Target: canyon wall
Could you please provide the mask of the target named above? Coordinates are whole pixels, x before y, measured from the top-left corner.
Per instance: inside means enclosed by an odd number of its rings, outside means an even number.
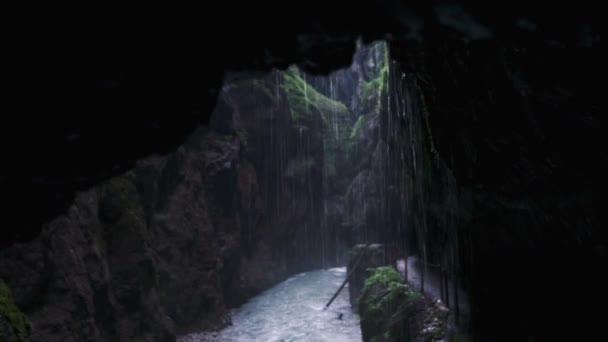
[[[0,276],[13,291],[14,301],[32,321],[32,341],[173,341],[176,335],[198,330],[214,330],[230,323],[228,310],[292,274],[307,270],[344,264],[346,251],[354,241],[345,225],[343,197],[353,175],[344,173],[352,162],[348,151],[359,143],[359,133],[352,134],[352,121],[357,118],[351,111],[357,104],[358,71],[354,68],[330,80],[312,77],[293,67],[287,70],[260,74],[236,73],[228,76],[207,127],[200,127],[173,153],[141,159],[133,169],[78,194],[66,213],[43,225],[40,235],[30,242],[14,244],[0,251]],[[350,103],[348,108],[338,97]]]

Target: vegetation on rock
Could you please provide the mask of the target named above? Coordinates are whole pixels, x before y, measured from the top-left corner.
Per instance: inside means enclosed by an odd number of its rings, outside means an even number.
[[[432,341],[439,340],[444,336],[447,322],[447,310],[441,308],[428,300],[404,282],[400,274],[391,267],[379,267],[371,270],[371,274],[366,281],[360,296],[359,305],[363,341]]]
[[[332,116],[334,113],[338,116],[340,120],[346,120],[350,117],[348,108],[343,103],[329,98],[320,93],[313,87],[305,81],[300,72],[296,67],[291,67],[283,73],[284,81],[282,86],[285,91],[290,107],[290,111],[293,121],[298,124],[305,124],[308,120],[312,120],[315,114],[320,115],[326,127],[330,127]]]
[[[362,290],[360,300],[368,300],[365,306],[372,315],[376,310],[381,310],[384,305],[393,302],[402,296],[415,299],[420,297],[419,293],[413,290],[407,285],[403,281],[400,274],[393,268],[389,266],[383,266],[371,270],[371,276],[366,280]],[[371,298],[374,296],[370,293],[378,286],[383,287],[385,291],[380,298]]]
[[[367,117],[363,115],[362,115],[357,118],[357,119],[355,123],[352,128],[349,138],[348,145],[350,150],[356,144],[363,130],[364,126],[367,121]]]
[[[377,50],[379,59],[373,66],[367,76],[369,80],[360,82],[360,104],[362,113],[368,113],[379,114],[382,103],[382,100],[385,96],[388,88],[387,85],[389,68],[388,57],[388,50],[385,43],[379,42],[372,48]]]
[[[0,340],[10,342],[14,341],[16,342],[29,340],[29,336],[31,329],[31,324],[28,319],[13,302],[11,291],[4,281],[0,279],[0,325],[2,325],[4,321],[8,322],[9,328],[13,331],[6,331],[0,328]]]
[[[331,99],[319,92],[305,80],[303,75],[296,67],[292,67],[283,73],[283,82],[282,87],[285,91],[294,128],[301,132],[313,128],[315,121],[320,121],[322,130],[320,138],[322,139],[324,148],[324,162],[327,175],[332,176],[336,174],[337,155],[342,153],[347,155],[352,124],[351,114],[347,107],[342,102]]]

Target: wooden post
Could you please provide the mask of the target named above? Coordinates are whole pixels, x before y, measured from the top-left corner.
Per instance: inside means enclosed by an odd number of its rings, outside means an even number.
[[[440,294],[440,299],[445,302],[444,287],[443,281],[444,283],[443,274],[443,265],[440,261],[439,268],[439,276]]]
[[[421,274],[420,279],[420,292],[423,293],[424,293],[424,280],[426,264],[425,263],[423,259],[423,263],[420,274]]]
[[[455,264],[453,268],[454,269],[453,276],[453,284],[454,304],[454,308],[455,322],[458,326],[459,322],[459,305],[458,300],[459,302],[458,293],[458,279],[459,279],[457,271],[457,267],[458,263],[457,260],[458,254],[456,250],[456,248],[454,248],[454,256]]]
[[[448,271],[446,270],[444,270],[444,285],[446,293],[445,292],[446,297],[445,304],[446,302],[446,307],[450,308],[449,299],[449,292]]]
[[[424,293],[424,281],[427,265],[427,259],[426,246],[426,242],[423,242],[423,254],[422,261],[421,278],[421,287],[420,292],[423,293]]]
[[[408,283],[408,258],[407,245],[405,245],[404,248],[404,254],[403,252],[404,258],[404,274],[405,282]]]
[[[339,294],[353,274],[359,263],[363,258],[367,251],[367,248],[372,244],[368,244],[353,265],[352,269],[350,271],[347,275],[345,279],[337,291],[325,306],[324,310],[328,308]]]

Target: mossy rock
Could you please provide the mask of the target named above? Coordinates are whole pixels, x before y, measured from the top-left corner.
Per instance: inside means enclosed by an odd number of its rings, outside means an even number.
[[[286,95],[293,127],[299,132],[304,132],[313,129],[321,134],[318,138],[322,139],[324,160],[324,166],[328,176],[335,176],[337,160],[340,155],[348,155],[350,145],[349,140],[352,128],[352,116],[347,106],[343,103],[323,95],[305,80],[305,75],[295,67],[291,67],[283,73],[283,82],[282,87]]]
[[[361,110],[364,114],[370,113],[377,114],[380,112],[383,104],[383,99],[386,99],[387,93],[387,87],[389,68],[389,64],[388,49],[385,43],[377,43],[377,46],[380,50],[380,61],[370,72],[368,81],[362,81],[359,85],[360,89],[359,90],[360,97],[359,98]]]
[[[352,259],[363,253],[365,253],[367,257],[371,257],[371,256],[375,257],[384,256],[384,245],[376,243],[368,245],[361,244],[355,245],[349,252]]]
[[[417,335],[417,327],[412,327],[415,320],[413,316],[416,312],[424,312],[424,301],[421,295],[405,283],[399,273],[389,265],[371,270],[371,275],[365,282],[359,301],[359,311],[361,318],[361,328],[364,341],[408,341]]]
[[[384,304],[389,304],[402,297],[408,299],[417,299],[422,296],[404,282],[400,274],[393,268],[389,266],[384,266],[373,269],[370,277],[366,280],[363,288],[361,294],[359,305],[365,307],[366,312],[374,312],[382,309]]]
[[[362,134],[364,126],[367,121],[367,117],[363,115],[362,115],[357,118],[357,119],[351,131],[348,144],[349,144],[349,148],[351,148],[355,145],[356,145],[360,138]]]
[[[363,341],[387,342],[408,341],[443,341],[446,335],[448,316],[448,309],[428,299],[404,282],[400,274],[393,267],[379,267],[372,270],[370,276],[366,279],[359,302],[359,308]]]
[[[358,298],[359,298],[366,279],[370,276],[369,270],[386,264],[383,245],[377,244],[365,245],[361,244],[353,247],[349,252],[349,262],[347,268],[349,273],[355,265],[354,264],[358,261],[357,266],[349,281],[349,295],[354,311],[358,311]]]
[[[350,113],[347,107],[339,101],[330,99],[319,92],[311,85],[305,81],[300,72],[296,67],[292,67],[283,73],[284,82],[282,86],[285,91],[289,105],[293,122],[304,124],[308,121],[313,120],[315,114],[320,115],[324,125],[330,128],[332,115],[335,114],[339,120],[347,121],[350,120]],[[343,124],[339,126],[346,128]],[[347,128],[350,130],[350,124]]]
[[[12,298],[12,294],[9,288],[4,281],[0,279],[0,341],[13,342],[18,342],[29,341],[29,337],[31,332],[31,323],[27,318],[14,303]]]

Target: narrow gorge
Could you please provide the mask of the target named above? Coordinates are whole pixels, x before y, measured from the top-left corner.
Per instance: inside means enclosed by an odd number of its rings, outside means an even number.
[[[9,74],[12,107],[1,127],[0,207],[4,218],[0,238],[0,341],[190,341],[511,341],[590,340],[602,335],[602,315],[591,313],[604,304],[606,237],[600,221],[598,192],[607,162],[602,140],[599,11],[593,6],[476,5],[465,1],[408,4],[389,0],[363,6],[312,2],[292,15],[273,15],[284,9],[260,3],[239,6],[239,14],[227,4],[193,20],[181,16],[177,27],[143,20],[133,32],[117,20],[112,31],[107,21],[79,23],[66,33],[49,24],[25,44],[35,50],[17,59],[27,65]],[[224,25],[239,27],[236,33],[210,23],[217,17]],[[76,38],[75,31],[87,32],[87,39]]]

